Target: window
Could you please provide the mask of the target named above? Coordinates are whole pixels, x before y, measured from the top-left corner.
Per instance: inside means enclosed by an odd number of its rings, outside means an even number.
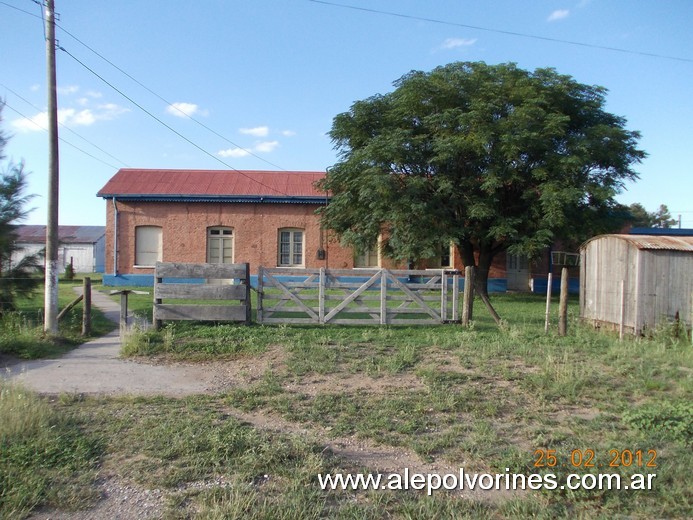
[[[226,227],[214,227],[208,228],[207,239],[207,263],[217,263],[226,264],[233,263],[233,229]]]
[[[154,267],[157,261],[162,261],[162,228],[158,226],[137,226],[135,229],[135,265],[142,267]]]
[[[303,266],[303,251],[304,235],[303,230],[295,229],[282,229],[279,231],[278,266]]]
[[[354,258],[354,267],[359,268],[379,267],[379,256],[377,248],[368,248],[364,253],[360,254],[356,254]]]
[[[430,268],[449,268],[453,267],[453,245],[451,244],[446,246],[440,246],[438,254],[429,261],[428,264]]]

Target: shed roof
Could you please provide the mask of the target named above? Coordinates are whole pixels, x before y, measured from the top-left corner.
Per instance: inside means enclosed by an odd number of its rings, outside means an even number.
[[[59,242],[64,243],[74,243],[91,244],[96,243],[99,239],[105,235],[105,226],[59,226],[58,230]],[[20,225],[15,227],[15,233],[17,237],[17,242],[24,243],[46,243],[46,226],[42,225]]]
[[[613,239],[624,240],[640,250],[661,250],[676,251],[693,252],[693,236],[674,236],[652,235],[607,234],[594,237],[584,243],[581,249],[591,242],[602,239]]]
[[[178,200],[195,201],[221,200],[232,201],[285,202],[309,202],[313,200],[325,201],[325,194],[315,188],[314,183],[325,176],[325,172],[287,171],[194,170],[164,169],[127,169],[119,170],[96,195],[107,198],[174,201]]]

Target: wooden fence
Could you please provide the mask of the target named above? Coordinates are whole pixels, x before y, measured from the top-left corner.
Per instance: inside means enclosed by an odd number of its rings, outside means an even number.
[[[231,321],[250,323],[251,317],[250,283],[249,264],[197,264],[157,262],[155,272],[153,320],[156,328],[160,328],[162,320]],[[169,303],[170,300],[186,300],[187,303]]]
[[[388,325],[437,324],[459,321],[459,307],[460,279],[458,271],[442,270],[409,270],[365,269],[343,270],[266,268],[260,267],[258,273],[258,299],[257,322],[262,323],[375,324]]]

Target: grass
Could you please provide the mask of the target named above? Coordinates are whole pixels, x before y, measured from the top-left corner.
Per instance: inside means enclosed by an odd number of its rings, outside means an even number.
[[[57,336],[45,334],[43,330],[44,303],[43,296],[43,287],[36,291],[33,297],[17,301],[17,310],[0,315],[0,353],[11,355],[23,359],[36,359],[50,357],[58,357],[78,345],[94,337],[102,336],[114,328],[114,324],[105,318],[99,310],[92,306],[92,335],[86,338],[81,336],[82,320],[82,303],[78,304],[61,319]],[[77,278],[71,281],[59,281],[58,305],[61,310],[77,297],[72,287],[83,285],[81,280]]]
[[[226,360],[230,371],[238,364],[262,366],[273,360],[259,378],[245,380],[241,372],[232,376],[233,387],[224,393],[183,398],[63,398],[51,403],[32,397],[32,405],[63,420],[69,434],[98,451],[98,457],[81,457],[80,484],[63,476],[50,489],[80,490],[82,498],[94,493],[90,472],[98,462],[99,470],[148,489],[163,488],[168,498],[163,515],[168,518],[635,518],[685,518],[693,516],[689,474],[693,458],[693,351],[689,341],[662,327],[650,337],[618,341],[617,337],[580,326],[571,315],[568,337],[543,333],[544,298],[508,295],[493,298],[506,323],[500,330],[478,305],[473,326],[404,327],[266,326],[175,324],[136,336],[125,349],[126,354],[192,361]],[[377,452],[381,445],[418,455],[421,469],[444,466],[485,473],[555,473],[559,483],[570,473],[617,473],[625,478],[637,473],[656,473],[653,490],[534,490],[505,500],[485,501],[439,492],[430,497],[411,491],[319,491],[317,473],[375,469],[331,454],[326,446],[355,439]],[[49,499],[31,500],[28,485],[23,504],[48,503],[70,508],[85,501]],[[584,461],[592,451],[597,466],[571,465],[571,456]],[[269,428],[243,422],[250,415],[268,418]],[[539,458],[554,449],[558,464],[548,468]],[[644,452],[643,462],[628,463],[628,453]],[[651,449],[656,451],[655,468],[644,467]]]
[[[85,436],[80,430],[80,424],[71,417],[63,415],[41,398],[17,385],[8,383],[0,379],[0,518],[22,518],[33,509],[43,506],[72,510],[82,508],[95,501],[96,495],[92,484],[95,476],[101,448],[96,438]]]

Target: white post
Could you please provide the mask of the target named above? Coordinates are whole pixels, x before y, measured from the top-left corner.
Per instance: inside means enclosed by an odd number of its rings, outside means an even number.
[[[545,315],[545,333],[548,333],[549,328],[550,316],[550,308],[552,288],[552,272],[548,273],[547,284],[546,308]]]
[[[325,289],[326,283],[325,268],[320,266],[319,279],[319,310],[318,308],[319,316],[319,323],[324,325],[325,319]]]
[[[387,324],[387,269],[381,269],[381,280],[380,309],[380,324],[383,325]]]

